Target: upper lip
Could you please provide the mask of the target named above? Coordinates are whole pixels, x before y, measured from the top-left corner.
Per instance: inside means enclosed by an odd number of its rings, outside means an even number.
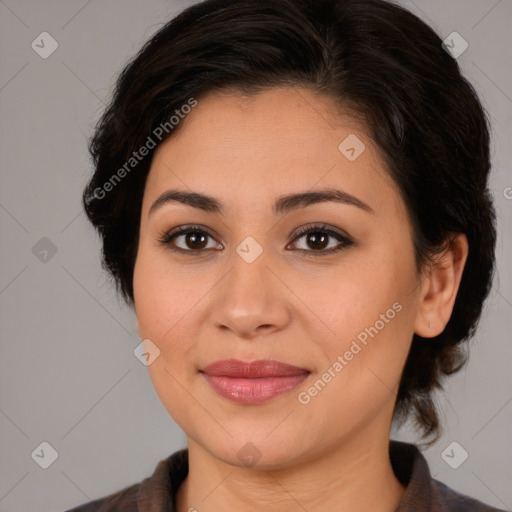
[[[304,374],[309,372],[308,370],[273,360],[259,360],[251,362],[246,362],[235,359],[230,359],[226,360],[219,360],[202,368],[201,372],[205,373],[212,376],[224,376],[234,378],[253,378],[280,377]]]

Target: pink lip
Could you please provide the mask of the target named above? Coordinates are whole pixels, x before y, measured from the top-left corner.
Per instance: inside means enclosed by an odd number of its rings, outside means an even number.
[[[251,362],[247,362],[231,359],[218,361],[203,368],[201,372],[215,392],[226,398],[239,403],[250,404],[263,403],[294,388],[306,379],[310,372],[304,369],[271,360],[262,360]]]

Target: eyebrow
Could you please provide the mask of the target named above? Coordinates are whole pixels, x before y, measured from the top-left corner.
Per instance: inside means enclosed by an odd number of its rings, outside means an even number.
[[[276,215],[283,215],[288,212],[309,206],[315,204],[326,202],[335,202],[354,206],[369,213],[374,213],[374,211],[367,203],[348,193],[337,189],[330,188],[312,192],[310,191],[281,196],[276,200],[273,206],[273,213]],[[202,210],[209,213],[221,214],[225,214],[225,210],[221,202],[217,199],[211,196],[205,194],[173,189],[164,192],[157,198],[150,208],[148,216],[163,205],[170,203],[178,203]]]

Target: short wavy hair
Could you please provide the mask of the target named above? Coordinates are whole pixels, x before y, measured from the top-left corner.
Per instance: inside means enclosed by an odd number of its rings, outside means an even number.
[[[206,0],[190,6],[156,32],[119,74],[111,100],[88,143],[95,170],[82,195],[86,214],[102,237],[102,264],[129,306],[133,306],[133,271],[137,253],[142,200],[146,179],[156,147],[179,130],[183,123],[171,126],[170,119],[183,111],[185,105],[213,91],[234,89],[249,95],[273,87],[302,86],[336,102],[362,120],[380,150],[390,175],[398,186],[412,221],[416,264],[419,271],[444,249],[453,233],[465,233],[469,244],[469,253],[451,318],[442,333],[430,340],[414,335],[400,383],[393,418],[402,424],[411,416],[423,439],[433,437],[430,444],[440,437],[441,427],[434,403],[434,392],[442,387],[442,378],[459,370],[466,362],[465,344],[473,335],[492,284],[495,265],[496,219],[488,184],[490,168],[490,141],[488,117],[472,85],[462,76],[457,61],[443,48],[441,39],[428,25],[404,8],[383,0]],[[144,159],[130,160],[141,147],[146,147]],[[150,146],[148,137],[157,132],[159,136]]]

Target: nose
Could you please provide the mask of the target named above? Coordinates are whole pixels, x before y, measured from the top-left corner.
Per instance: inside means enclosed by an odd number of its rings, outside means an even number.
[[[286,288],[276,276],[276,270],[263,255],[251,263],[247,262],[234,252],[233,264],[221,282],[216,286],[217,290],[211,313],[213,323],[217,328],[230,332],[240,338],[251,340],[259,336],[268,335],[275,331],[285,328],[290,319],[291,306],[288,302],[290,295]]]

